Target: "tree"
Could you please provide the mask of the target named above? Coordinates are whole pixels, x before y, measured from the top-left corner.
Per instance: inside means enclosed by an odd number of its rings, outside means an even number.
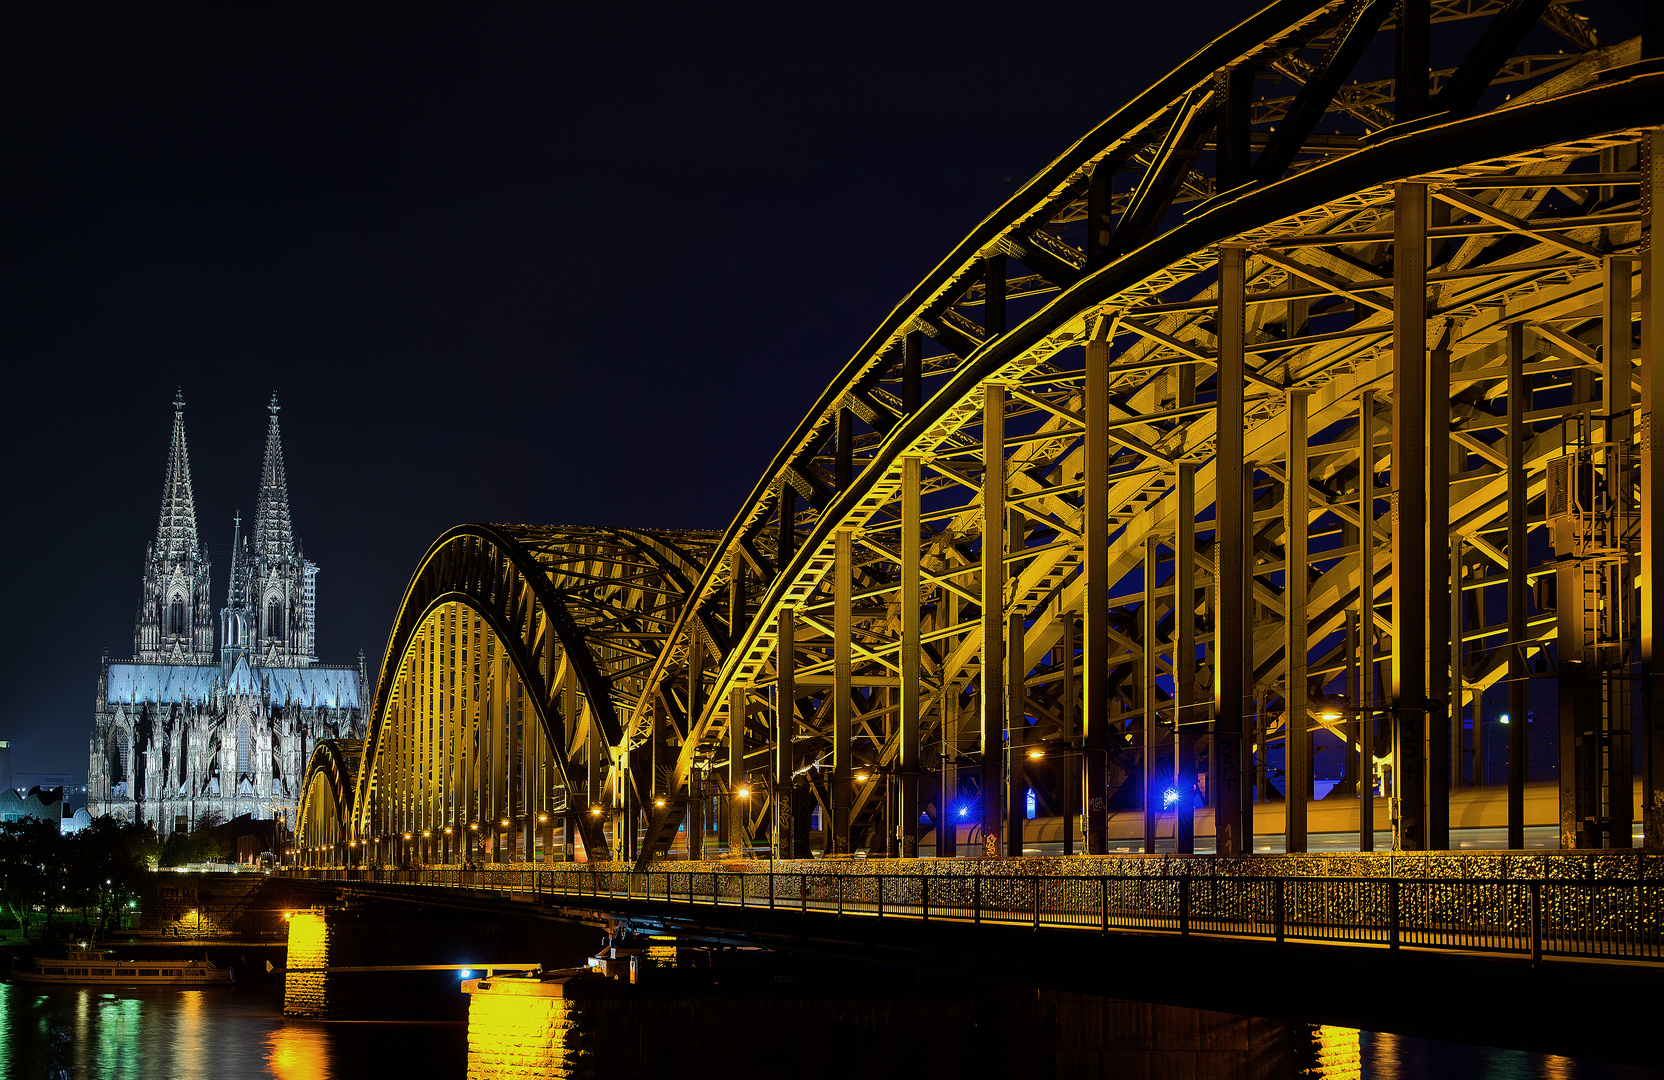
[[[65,873],[62,855],[63,838],[56,822],[34,818],[0,823],[0,902],[4,903],[8,915],[27,935],[29,914],[37,906],[45,906],[48,927],[63,890]]]
[[[95,819],[88,827],[67,839],[65,864],[69,867],[69,894],[72,902],[82,909],[84,919],[88,907],[97,907],[100,930],[108,930],[112,915],[124,903],[142,892],[149,869],[148,857],[156,839],[152,826],[117,821],[107,816]]]

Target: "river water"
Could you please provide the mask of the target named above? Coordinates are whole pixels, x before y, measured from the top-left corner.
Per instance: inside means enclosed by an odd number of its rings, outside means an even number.
[[[274,985],[203,990],[105,991],[0,983],[0,1076],[8,1080],[324,1080],[383,1076],[464,1080],[467,1074],[467,1027],[461,1023],[322,1023],[285,1018],[281,1012],[281,990]],[[1664,1072],[1364,1032],[1360,1040],[1361,1063],[1333,1073],[1335,1080],[1607,1080],[1664,1080]],[[885,1076],[880,1061],[869,1061],[862,1080]],[[584,1063],[598,1079],[609,1075],[604,1061]],[[790,1062],[771,1062],[771,1073],[791,1076]],[[742,1045],[728,1046],[736,1063],[744,1059]],[[804,1047],[805,1056],[819,1054],[815,1047]]]

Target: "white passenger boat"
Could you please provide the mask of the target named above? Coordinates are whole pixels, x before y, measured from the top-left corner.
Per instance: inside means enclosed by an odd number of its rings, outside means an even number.
[[[229,985],[233,978],[231,969],[221,969],[207,960],[115,960],[107,949],[69,950],[66,959],[39,957],[33,972],[20,965],[13,967],[12,979],[25,982],[77,985],[102,985],[132,987],[159,986],[202,986]]]

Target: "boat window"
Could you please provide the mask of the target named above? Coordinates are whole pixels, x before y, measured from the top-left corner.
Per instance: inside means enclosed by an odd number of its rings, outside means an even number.
[[[180,975],[180,971],[178,969],[164,970],[162,975],[169,977],[176,977]]]
[[[94,969],[93,975],[108,976],[112,975],[112,969],[106,968]]]
[[[158,975],[158,969],[137,969],[134,974],[138,977],[154,977]]]
[[[194,975],[198,977],[205,977],[206,972],[202,970],[194,970]]]

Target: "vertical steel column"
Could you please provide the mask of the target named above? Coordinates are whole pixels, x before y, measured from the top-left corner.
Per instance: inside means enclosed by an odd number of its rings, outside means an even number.
[[[795,612],[783,607],[778,616],[775,710],[775,741],[773,792],[773,842],[776,859],[791,859],[799,856],[794,844],[795,757],[793,740],[796,726],[795,693]]]
[[[1249,619],[1251,588],[1251,529],[1243,526],[1252,509],[1252,492],[1244,483],[1244,442],[1245,248],[1222,245],[1219,254],[1217,334],[1218,352],[1216,411],[1216,487],[1214,736],[1209,756],[1209,796],[1215,810],[1216,854],[1232,856],[1252,852],[1251,837],[1245,835],[1242,774],[1245,702],[1251,690],[1246,672],[1251,663],[1252,641]]]
[[[732,860],[746,857],[750,794],[745,762],[746,748],[746,719],[748,690],[745,686],[735,685],[730,688],[727,738],[729,758],[728,782],[728,858]]]
[[[1005,855],[1021,858],[1026,832],[1026,803],[1028,767],[1025,755],[1027,742],[1025,636],[1024,618],[1013,606],[1008,616],[1006,653],[1007,753],[1008,757],[1006,794]],[[1013,522],[1012,535],[1020,535],[1021,526]]]
[[[1429,98],[1431,0],[1401,0],[1397,21],[1395,97],[1395,118],[1400,124],[1418,118],[1427,113]]]
[[[703,789],[696,770],[690,768],[688,772],[684,821],[687,855],[688,860],[697,861],[703,859],[704,819]],[[689,732],[694,730],[705,707],[703,679],[704,661],[704,642],[695,626],[690,631],[687,665],[687,720]]]
[[[1107,767],[1111,740],[1110,698],[1109,551],[1108,425],[1109,421],[1108,369],[1113,328],[1111,318],[1099,316],[1086,347],[1083,390],[1085,423],[1084,437],[1083,550],[1084,613],[1083,792],[1087,854],[1102,855],[1108,851]]]
[[[1189,734],[1199,704],[1196,682],[1195,589],[1195,478],[1197,466],[1191,462],[1179,462],[1177,469],[1174,593],[1175,597],[1174,663],[1173,672],[1175,692],[1173,703],[1174,737],[1174,788],[1179,798],[1174,808],[1175,854],[1191,854],[1194,849],[1195,754],[1193,736]]]
[[[1523,371],[1526,349],[1524,324],[1515,322],[1507,327],[1507,416],[1506,420],[1507,476],[1506,554],[1508,561],[1507,604],[1508,742],[1507,845],[1512,851],[1524,848],[1524,789],[1527,776],[1527,669],[1524,643],[1526,636],[1528,567],[1527,540],[1526,430],[1524,416],[1530,404]]]
[[[988,340],[1003,333],[1006,328],[1007,263],[1005,255],[984,256],[984,327]]]
[[[1399,184],[1395,195],[1393,328],[1394,334],[1394,390],[1392,444],[1392,480],[1396,496],[1394,502],[1392,589],[1394,612],[1391,698],[1394,754],[1395,850],[1425,850],[1427,842],[1424,795],[1426,765],[1427,555],[1427,493],[1424,487],[1427,462],[1427,389],[1425,256],[1427,191],[1425,184]]]
[[[1374,658],[1375,624],[1374,600],[1375,586],[1375,516],[1374,391],[1365,390],[1360,396],[1359,420],[1360,464],[1359,489],[1359,566],[1359,652],[1358,659],[1359,691],[1357,695],[1359,747],[1359,850],[1374,850],[1374,753],[1375,743]]]
[[[842,491],[847,489],[853,476],[854,413],[848,408],[839,408],[836,415],[834,457],[834,474],[836,489]]]
[[[989,382],[984,387],[983,432],[984,475],[982,488],[983,530],[981,553],[981,605],[982,665],[980,678],[981,700],[981,792],[985,855],[993,855],[1001,851],[1002,810],[1005,704],[1003,688],[1005,616],[1004,557],[1006,546],[1004,427],[1005,386]]]
[[[901,610],[899,729],[899,793],[900,857],[916,859],[918,852],[918,798],[922,716],[921,688],[920,565],[921,522],[920,489],[920,458],[908,456],[902,458],[901,510],[898,593]]]
[[[917,411],[922,403],[922,350],[923,334],[919,331],[912,331],[903,336],[902,386],[903,409],[909,415]]]
[[[1157,809],[1159,798],[1155,774],[1157,709],[1156,699],[1159,670],[1158,622],[1156,612],[1156,577],[1158,565],[1159,540],[1152,535],[1145,540],[1143,561],[1144,599],[1140,614],[1142,654],[1141,693],[1143,710],[1142,723],[1141,795],[1143,826],[1143,851],[1147,854],[1154,853],[1157,825]]]
[[[1452,705],[1450,690],[1452,621],[1450,596],[1460,594],[1460,581],[1453,581],[1450,551],[1450,356],[1447,332],[1428,355],[1427,399],[1426,514],[1425,548],[1428,567],[1424,589],[1427,624],[1427,672],[1428,708],[1425,731],[1423,808],[1426,850],[1449,850]]]
[[[1307,851],[1307,802],[1312,770],[1307,753],[1308,698],[1307,689],[1308,634],[1307,617],[1307,529],[1309,512],[1308,409],[1310,390],[1293,388],[1287,394],[1287,461],[1285,481],[1285,587],[1283,596],[1285,608],[1285,843],[1287,853]]]
[[[853,533],[848,529],[838,529],[835,534],[834,597],[833,771],[831,785],[832,809],[829,836],[824,848],[828,854],[844,856],[851,854],[850,829],[852,790],[852,738],[853,714],[851,649],[852,645]]]
[[[1642,367],[1644,374],[1642,413],[1646,419],[1641,434],[1641,650],[1643,693],[1640,736],[1643,749],[1642,806],[1643,848],[1650,853],[1664,852],[1664,650],[1659,649],[1664,632],[1664,588],[1660,584],[1664,569],[1664,473],[1657,456],[1664,451],[1664,378],[1657,372],[1664,346],[1664,239],[1659,236],[1656,203],[1664,187],[1664,129],[1650,129],[1643,143],[1642,172],[1643,231],[1650,239],[1649,248],[1642,258]],[[1654,39],[1664,20],[1654,5],[1646,5],[1651,12],[1645,49],[1656,55],[1664,51]]]
[[[587,730],[586,757],[587,788],[590,806],[585,809],[590,815],[596,833],[603,833],[605,821],[611,800],[605,790],[606,772],[605,765],[606,745],[601,738],[593,704],[585,696],[584,710]],[[591,861],[606,857],[605,851],[590,851],[586,844],[586,856]],[[601,814],[593,813],[599,807]]]
[[[1061,695],[1060,708],[1062,724],[1062,734],[1065,745],[1077,747],[1075,713],[1075,619],[1072,611],[1059,611],[1062,624],[1061,655]],[[1075,855],[1075,835],[1081,771],[1077,763],[1066,760],[1058,765],[1062,793],[1062,851],[1065,856]],[[1061,609],[1061,593],[1058,602]]]

